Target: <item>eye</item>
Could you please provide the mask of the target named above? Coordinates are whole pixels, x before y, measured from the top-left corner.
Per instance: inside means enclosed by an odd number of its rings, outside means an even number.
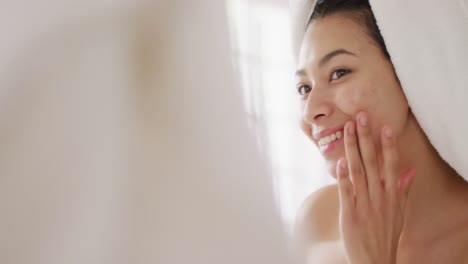
[[[339,69],[335,70],[332,74],[331,79],[333,80],[338,79],[347,74],[351,71],[350,70],[342,69]]]
[[[310,92],[313,89],[310,86],[306,85],[299,85],[297,89],[299,94],[302,96],[303,96]]]

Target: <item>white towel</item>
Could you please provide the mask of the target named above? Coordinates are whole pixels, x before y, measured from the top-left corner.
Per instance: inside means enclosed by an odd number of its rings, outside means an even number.
[[[465,114],[468,109],[468,46],[468,0],[370,0],[370,3],[400,81],[409,103],[417,119],[431,142],[443,159],[468,181],[468,141],[464,138],[468,133],[468,123]],[[312,0],[295,0],[291,1],[294,52],[297,59],[300,45],[305,31],[306,24],[311,14],[316,1]]]

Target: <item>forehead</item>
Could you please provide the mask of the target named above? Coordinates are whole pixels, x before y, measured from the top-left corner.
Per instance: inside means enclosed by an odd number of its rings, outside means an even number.
[[[331,51],[338,49],[345,49],[359,56],[364,54],[372,49],[373,44],[369,37],[365,32],[365,28],[353,19],[341,14],[333,14],[313,21],[308,27],[303,39],[298,62],[299,66],[303,66],[310,63],[317,64],[319,59],[324,55]]]

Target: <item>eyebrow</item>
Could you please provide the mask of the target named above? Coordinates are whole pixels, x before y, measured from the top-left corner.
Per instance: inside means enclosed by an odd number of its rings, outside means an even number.
[[[327,63],[334,57],[341,54],[345,54],[349,55],[356,56],[355,54],[351,52],[344,49],[337,49],[339,50],[335,50],[327,54],[320,60],[319,65],[321,67],[323,66]]]
[[[322,58],[319,62],[319,67],[322,67],[330,61],[333,57],[343,54],[349,55],[356,56],[355,54],[351,52],[344,49],[338,49],[331,52],[330,52],[324,56]],[[303,69],[296,71],[296,75],[306,75],[305,70]]]

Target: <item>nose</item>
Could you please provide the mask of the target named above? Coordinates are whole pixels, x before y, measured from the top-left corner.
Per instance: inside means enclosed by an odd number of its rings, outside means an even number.
[[[322,122],[332,115],[334,109],[334,105],[327,90],[324,90],[319,87],[315,87],[309,94],[304,107],[303,112],[303,118],[304,122],[310,125],[313,124],[318,124]]]

